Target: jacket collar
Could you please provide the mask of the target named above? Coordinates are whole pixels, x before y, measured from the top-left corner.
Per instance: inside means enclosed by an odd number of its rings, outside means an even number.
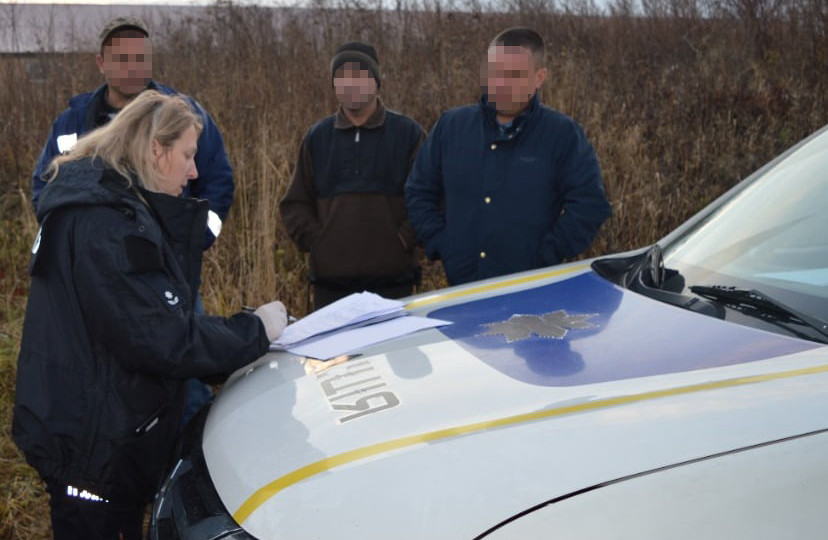
[[[207,201],[186,197],[178,197],[162,193],[154,192],[138,187],[138,192],[149,207],[150,211],[161,226],[168,238],[176,242],[184,242],[193,236],[199,240],[203,239],[209,205]],[[201,233],[194,235],[192,234],[194,228],[198,228]]]
[[[209,205],[207,201],[156,193],[138,187],[136,181],[130,188],[126,178],[109,168],[99,159],[85,158],[68,162],[61,165],[57,177],[48,183],[41,196],[37,210],[38,221],[43,223],[49,214],[59,208],[90,206],[107,206],[124,210],[143,219],[153,217],[158,223],[166,236],[176,242],[185,242],[191,237],[200,242],[204,237]]]
[[[358,127],[368,129],[374,129],[383,125],[386,114],[386,110],[382,101],[378,96],[377,99],[377,108],[364,124]],[[340,105],[335,115],[334,127],[341,130],[350,129],[356,127],[345,114],[341,105]]]
[[[84,132],[92,130],[108,122],[109,118],[109,112],[114,109],[109,107],[105,100],[108,86],[105,82],[92,92],[93,93],[76,96],[69,101],[70,107],[77,108],[83,108],[88,106],[84,120],[83,126]],[[150,80],[146,89],[160,91],[159,85],[154,80]]]
[[[114,197],[109,203],[118,205],[127,203],[133,206],[142,206],[147,209],[159,224],[168,237],[176,241],[185,240],[191,233],[194,221],[203,221],[205,228],[208,204],[206,200],[200,200],[188,197],[179,197],[157,192],[153,192],[140,186],[136,178],[132,178],[131,187],[127,179],[112,169],[108,168],[98,160],[95,164],[103,169],[97,173],[99,178],[96,183]],[[197,237],[203,238],[203,233]]]
[[[88,158],[61,163],[57,176],[48,182],[41,195],[37,209],[37,217],[39,222],[43,221],[49,213],[59,208],[77,206],[116,205],[119,200],[119,195],[101,185],[101,180],[105,167],[101,161]]]
[[[105,94],[108,85],[105,83],[98,87],[92,92],[75,96],[69,100],[70,106],[83,105],[93,100],[102,99]],[[161,87],[154,80],[150,80],[146,89],[161,91]]]
[[[536,91],[529,102],[527,108],[514,118],[510,126],[501,134],[503,138],[512,138],[520,133],[535,114],[540,107],[540,100]],[[480,106],[486,119],[490,126],[496,130],[501,130],[496,118],[497,112],[495,106],[489,102],[486,94],[482,94],[480,101]]]

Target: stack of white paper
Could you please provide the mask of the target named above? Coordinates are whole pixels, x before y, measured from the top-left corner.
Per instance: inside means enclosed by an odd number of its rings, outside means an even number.
[[[401,301],[386,299],[374,293],[363,292],[352,294],[329,305],[286,327],[281,336],[271,344],[271,350],[287,350],[292,353],[315,358],[328,359],[361,347],[410,333],[420,329],[450,324],[449,321],[409,316]]]
[[[371,292],[361,292],[352,294],[318,310],[298,321],[286,327],[280,336],[273,344],[282,348],[286,348],[309,338],[333,331],[405,315],[404,305],[401,301],[386,299]]]

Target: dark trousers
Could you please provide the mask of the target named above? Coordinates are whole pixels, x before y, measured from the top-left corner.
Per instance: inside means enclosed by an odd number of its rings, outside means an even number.
[[[408,284],[379,286],[366,289],[360,288],[336,288],[320,284],[314,284],[313,288],[314,294],[314,310],[318,309],[356,292],[361,292],[367,290],[386,298],[395,299],[411,295],[413,291],[413,284],[409,283]]]
[[[113,502],[95,501],[80,497],[82,490],[78,487],[78,495],[67,494],[67,486],[49,484],[51,520],[54,540],[143,540],[142,531],[146,505],[118,504]]]

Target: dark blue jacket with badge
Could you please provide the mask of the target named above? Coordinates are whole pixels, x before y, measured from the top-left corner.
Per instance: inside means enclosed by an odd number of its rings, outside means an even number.
[[[448,110],[439,119],[420,151],[406,183],[405,192],[409,219],[430,258],[442,260],[449,283],[457,284],[555,264],[585,251],[611,211],[604,192],[598,160],[591,144],[574,120],[541,104],[535,94],[528,108],[506,129],[501,129],[495,119],[496,112],[483,96],[479,104]]]
[[[189,96],[184,96],[202,120],[203,127],[197,143],[198,149],[195,159],[198,175],[197,179],[189,183],[183,195],[208,200],[211,211],[223,222],[226,218],[234,198],[234,187],[233,172],[218,128],[210,116],[200,104]],[[69,100],[69,106],[53,123],[48,139],[41,152],[32,178],[32,201],[36,210],[41,192],[46,184],[45,174],[52,159],[69,149],[79,137],[107,122],[102,107],[107,86],[104,84],[92,92],[78,95]],[[207,249],[215,240],[221,227],[211,222],[211,226],[207,231],[203,248]],[[151,81],[147,88],[169,95],[178,93],[173,89]]]
[[[32,466],[49,482],[73,485],[111,500],[147,503],[158,486],[173,451],[185,398],[185,379],[228,373],[265,354],[269,344],[263,325],[256,315],[241,313],[229,318],[194,314],[193,306],[202,255],[201,245],[206,225],[207,202],[129,188],[124,177],[86,159],[62,164],[56,178],[43,190],[37,214],[42,226],[32,249],[30,268],[31,283],[19,356],[12,436]]]

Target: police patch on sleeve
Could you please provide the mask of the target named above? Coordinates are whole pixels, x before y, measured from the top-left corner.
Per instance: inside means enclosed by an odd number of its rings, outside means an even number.
[[[142,275],[142,279],[152,288],[160,302],[171,311],[182,308],[184,304],[184,298],[180,287],[171,282],[167,277],[157,273]]]

